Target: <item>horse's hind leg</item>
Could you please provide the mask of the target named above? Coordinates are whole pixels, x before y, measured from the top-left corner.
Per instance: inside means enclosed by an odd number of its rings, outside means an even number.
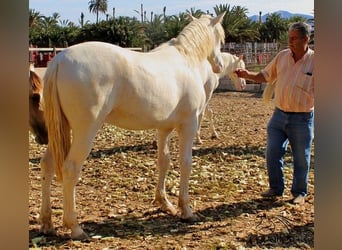
[[[214,125],[214,118],[213,120],[214,115],[212,110],[209,105],[209,103],[206,108],[210,123],[211,134],[212,134],[211,138],[213,138],[218,139],[219,137],[216,131],[216,129]]]
[[[207,104],[205,108],[203,111],[199,116],[198,118],[199,122],[198,123],[198,127],[196,133],[195,140],[195,144],[203,144],[203,140],[202,142],[200,133],[202,120],[204,118],[206,110],[207,110]]]
[[[90,152],[93,141],[97,130],[84,131],[73,131],[73,139],[70,150],[66,159],[63,166],[63,208],[64,212],[63,217],[63,223],[65,227],[71,229],[71,239],[83,239],[88,238],[88,235],[84,232],[80,226],[77,221],[77,216],[75,200],[75,188],[78,181],[80,175],[83,162],[85,161]]]
[[[41,226],[40,231],[45,234],[55,234],[55,231],[52,222],[51,217],[51,213],[52,213],[50,201],[51,191],[51,184],[54,174],[54,167],[51,153],[48,147],[44,155],[41,160],[40,164],[41,168],[42,198],[41,210],[40,219]]]
[[[171,215],[176,215],[177,211],[173,205],[168,201],[165,189],[165,181],[166,175],[170,165],[170,159],[169,142],[171,130],[163,131],[159,130],[158,133],[158,162],[159,174],[158,183],[156,188],[155,197],[153,203],[157,205],[160,205],[161,210],[173,214]]]

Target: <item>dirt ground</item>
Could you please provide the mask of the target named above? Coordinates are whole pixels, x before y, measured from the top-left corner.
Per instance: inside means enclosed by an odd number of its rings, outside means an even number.
[[[291,205],[292,160],[289,148],[285,158],[285,171],[287,187],[284,197],[274,200],[262,200],[259,194],[268,188],[268,182],[264,159],[266,136],[266,126],[273,109],[272,104],[264,105],[260,93],[234,92],[220,92],[213,95],[211,106],[215,114],[215,123],[220,139],[211,139],[207,121],[203,122],[201,131],[203,144],[193,149],[193,165],[190,180],[190,197],[192,210],[198,217],[198,221],[191,223],[182,222],[179,218],[164,213],[152,204],[158,172],[156,165],[156,149],[154,145],[154,131],[129,131],[106,125],[99,131],[92,150],[83,168],[81,178],[78,184],[76,197],[79,222],[91,238],[84,241],[74,241],[69,238],[70,232],[62,227],[62,197],[60,184],[54,181],[52,185],[52,199],[53,220],[58,236],[40,235],[38,218],[40,211],[41,193],[39,160],[46,148],[35,143],[32,135],[30,135],[29,157],[29,247],[44,249],[240,249],[314,249],[314,149],[312,153],[312,166],[309,179],[309,194],[304,205]],[[172,202],[176,205],[179,185],[179,176],[177,134],[171,140],[172,165],[167,178],[167,192]]]

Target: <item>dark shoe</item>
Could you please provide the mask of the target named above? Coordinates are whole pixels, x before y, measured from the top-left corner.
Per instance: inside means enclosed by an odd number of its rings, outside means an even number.
[[[293,203],[296,204],[304,204],[305,202],[305,196],[301,195],[296,196],[293,200]]]
[[[275,192],[273,189],[268,189],[268,190],[262,193],[261,194],[262,197],[267,198],[273,198],[278,197],[283,195],[280,193]]]

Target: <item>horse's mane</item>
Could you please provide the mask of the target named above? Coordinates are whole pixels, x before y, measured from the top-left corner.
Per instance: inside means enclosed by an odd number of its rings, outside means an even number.
[[[43,88],[43,81],[39,76],[38,74],[31,70],[30,69],[29,78],[31,85],[33,91],[40,90]]]
[[[215,38],[219,39],[221,43],[224,43],[225,34],[221,24],[216,24],[213,30],[209,28],[211,17],[210,15],[203,15],[198,19],[196,19],[190,22],[180,33],[176,38],[172,39],[167,43],[174,46],[178,49],[180,53],[194,60],[198,60],[200,61],[206,58],[209,50],[215,46]]]

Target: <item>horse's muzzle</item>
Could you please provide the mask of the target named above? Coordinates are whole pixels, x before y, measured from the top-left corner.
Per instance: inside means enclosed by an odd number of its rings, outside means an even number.
[[[223,66],[220,64],[215,64],[217,65],[213,66],[212,67],[213,72],[217,74],[221,72],[223,70]]]
[[[43,145],[47,145],[48,143],[48,133],[45,127],[37,126],[32,128],[34,129],[32,130],[35,137],[35,140],[38,144]]]

